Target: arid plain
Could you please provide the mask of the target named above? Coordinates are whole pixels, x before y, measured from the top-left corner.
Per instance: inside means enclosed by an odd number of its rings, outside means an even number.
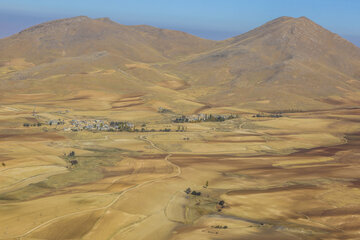
[[[0,239],[197,239],[359,239],[360,231],[360,92],[359,84],[360,49],[305,18],[280,18],[235,38],[219,42],[204,40],[184,33],[143,26],[124,26],[105,19],[79,17],[42,24],[1,40],[0,91]],[[333,60],[337,53],[340,60]],[[313,46],[320,43],[321,49]]]

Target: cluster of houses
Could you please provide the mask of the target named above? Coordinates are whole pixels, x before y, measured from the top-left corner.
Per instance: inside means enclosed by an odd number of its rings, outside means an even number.
[[[220,115],[212,114],[202,114],[204,113],[200,114],[187,116],[183,115],[174,119],[173,122],[176,123],[183,123],[187,122],[191,123],[196,122],[220,122],[238,117],[237,115],[233,114]]]
[[[62,129],[65,131],[75,131],[73,132],[85,130],[90,131],[133,131],[135,130],[134,125],[133,123],[127,122],[109,122],[105,120],[79,120],[73,119]],[[63,126],[66,123],[62,123]],[[51,125],[50,123],[49,121],[49,125]],[[54,122],[51,123],[54,124]]]
[[[70,129],[66,129],[69,130],[76,131],[87,130],[92,131],[90,130],[103,131],[109,131],[110,129],[110,127],[108,123],[103,120],[74,120],[74,119],[70,121]]]

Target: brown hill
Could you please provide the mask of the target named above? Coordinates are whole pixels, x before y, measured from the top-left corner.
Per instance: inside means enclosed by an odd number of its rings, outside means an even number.
[[[214,45],[215,42],[199,38],[183,32],[155,28],[148,26],[127,26],[116,23],[107,18],[93,19],[83,16],[79,17],[57,20],[37,25],[24,30],[19,33],[4,39],[0,40],[0,50],[2,58],[25,57],[29,62],[40,63],[47,62],[62,57],[73,57],[101,51],[106,51],[112,54],[118,55],[126,59],[145,62],[164,61],[168,59],[192,53],[200,52]]]
[[[100,19],[91,19],[87,17],[77,17],[49,22],[32,27],[10,37],[0,40],[0,85],[3,101],[21,101],[21,97],[15,98],[15,94],[37,94],[36,101],[45,104],[66,104],[71,99],[77,99],[78,107],[89,107],[105,109],[113,108],[123,96],[137,96],[140,100],[136,103],[154,109],[161,105],[182,112],[196,112],[208,106],[226,106],[264,110],[308,109],[329,108],[358,105],[360,97],[360,49],[337,35],[332,33],[304,17],[298,18],[282,17],[269,22],[249,32],[221,42],[206,40],[181,32],[156,28],[148,26],[127,26],[116,23],[106,18]],[[45,100],[38,96],[47,96]]]
[[[194,57],[177,65],[175,69],[187,72],[193,77],[193,87],[206,87],[209,94],[199,94],[200,100],[215,104],[254,107],[260,109],[274,109],[295,108],[299,109],[329,107],[334,104],[356,104],[358,99],[360,72],[360,49],[336,34],[332,33],[304,17],[298,18],[282,17],[269,22],[260,27],[239,36],[223,41],[221,47]]]
[[[184,80],[167,72],[163,72],[153,68],[149,63],[165,62],[201,52],[216,46],[216,42],[199,38],[183,32],[161,29],[149,26],[127,26],[116,23],[106,18],[100,19],[91,19],[87,17],[76,17],[48,22],[26,29],[19,33],[4,39],[0,39],[0,84],[2,91],[1,97],[3,101],[23,102],[21,97],[13,99],[14,94],[41,94],[45,93],[46,99],[36,98],[40,103],[55,101],[60,105],[60,100],[66,101],[83,95],[84,90],[87,97],[82,99],[85,104],[78,104],[79,106],[111,108],[112,104],[107,97],[111,96],[111,101],[115,101],[122,96],[144,96],[149,94],[160,95],[154,90],[148,89],[159,85],[161,92],[165,89],[167,93],[173,89],[182,88],[185,84]],[[102,104],[99,96],[106,96]],[[92,99],[96,104],[86,104]],[[89,95],[89,91],[93,93]]]

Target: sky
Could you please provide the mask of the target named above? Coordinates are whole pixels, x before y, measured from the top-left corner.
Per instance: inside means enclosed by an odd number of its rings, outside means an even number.
[[[360,46],[360,0],[0,0],[0,38],[16,33],[25,28],[47,21],[56,19],[84,15],[92,18],[107,17],[122,24],[133,25],[145,24],[158,27],[183,31],[208,39],[220,40],[235,36],[248,31],[277,17],[286,16],[296,17],[305,16],[333,32],[337,33]]]

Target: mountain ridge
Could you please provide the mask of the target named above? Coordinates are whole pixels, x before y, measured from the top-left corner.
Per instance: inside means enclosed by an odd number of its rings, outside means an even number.
[[[112,21],[108,18],[91,19],[85,16],[56,20],[33,26],[5,39],[0,39],[0,57],[7,70],[14,59],[23,59],[22,66],[10,66],[19,70],[0,75],[0,80],[14,82],[18,79],[25,79],[22,84],[33,91],[54,92],[53,86],[60,86],[66,83],[78,92],[84,87],[84,80],[92,83],[85,86],[92,91],[116,94],[131,93],[142,94],[149,100],[145,104],[151,105],[163,103],[173,109],[181,107],[190,111],[198,111],[196,105],[227,106],[235,106],[241,108],[270,109],[308,109],[337,107],[338,105],[351,106],[359,104],[360,86],[360,49],[346,40],[306,18],[281,17],[268,22],[248,32],[223,41],[214,41],[203,39],[183,32],[158,28],[146,25],[127,26]],[[189,106],[180,106],[179,102],[186,102]],[[42,86],[36,83],[48,79]],[[110,87],[104,87],[104,80]],[[63,94],[71,93],[65,89]],[[18,90],[21,84],[16,83]],[[60,76],[58,80],[52,76]],[[83,79],[78,83],[77,78]]]
[[[73,54],[69,56],[77,56],[83,54],[87,54],[91,51],[111,51],[125,57],[148,62],[165,60],[171,58],[187,54],[194,51],[193,44],[199,51],[216,43],[212,42],[214,41],[202,39],[192,35],[177,31],[171,30],[163,30],[155,28],[145,28],[141,26],[129,26],[120,24],[104,18],[98,19],[92,19],[85,16],[56,20],[36,25],[11,36],[0,40],[0,49],[3,55],[7,54],[10,57],[17,57],[25,55],[29,59],[38,63],[49,61],[53,58],[61,57],[65,51]],[[172,39],[177,38],[179,43],[174,44],[166,38]],[[40,53],[47,56],[40,56]],[[145,54],[139,53],[141,51]]]

